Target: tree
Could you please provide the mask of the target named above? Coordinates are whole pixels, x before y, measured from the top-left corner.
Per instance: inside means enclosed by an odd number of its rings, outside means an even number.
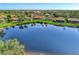
[[[69,17],[65,16],[65,23],[68,23],[68,18]]]
[[[20,42],[16,39],[12,39],[4,41],[1,39],[0,40],[0,54],[3,55],[20,55],[25,54],[24,46],[20,44]]]
[[[11,22],[11,15],[7,15],[7,22]]]
[[[54,17],[59,17],[57,13],[53,13]]]

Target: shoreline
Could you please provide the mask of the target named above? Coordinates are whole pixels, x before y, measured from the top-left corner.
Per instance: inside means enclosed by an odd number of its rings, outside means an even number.
[[[38,23],[43,24],[47,24],[59,26],[63,26],[74,27],[79,28],[79,24],[77,23],[66,23],[62,22],[64,23],[59,22],[55,22],[47,20],[31,20],[33,21],[28,21],[18,22],[14,22],[2,24],[0,24],[0,30],[2,30],[7,27],[16,26],[27,24],[33,24]]]
[[[3,30],[5,28],[0,28],[0,30]]]
[[[28,51],[27,50],[26,55],[50,55],[52,54],[44,52],[38,51]]]

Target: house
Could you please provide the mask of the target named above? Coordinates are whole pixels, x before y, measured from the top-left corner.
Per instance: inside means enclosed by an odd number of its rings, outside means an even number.
[[[32,17],[34,20],[43,19],[44,19],[44,15],[38,14],[33,14]]]
[[[4,15],[0,15],[0,23],[5,23],[6,22],[5,18],[7,17]]]
[[[2,18],[6,18],[8,17],[4,15],[0,15],[0,19]]]
[[[30,20],[31,20],[31,17],[25,17],[25,19]]]
[[[52,20],[56,22],[64,22],[64,17],[53,17]]]
[[[0,19],[3,18],[2,14],[1,16],[0,14]]]
[[[36,14],[34,13],[41,14],[41,11],[34,11],[33,10],[34,14]]]
[[[72,23],[79,23],[79,19],[75,18],[68,18],[68,21]]]
[[[19,19],[15,16],[14,16],[10,18],[12,19],[10,20],[15,21],[19,21]]]
[[[52,20],[54,18],[51,16],[49,16],[44,18],[47,20]]]

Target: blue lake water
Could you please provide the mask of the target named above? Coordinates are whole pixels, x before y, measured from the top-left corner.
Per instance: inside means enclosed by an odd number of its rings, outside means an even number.
[[[23,45],[27,48],[26,49],[34,51],[38,51],[47,52],[53,54],[61,54],[65,55],[70,54],[79,54],[79,29],[77,28],[66,27],[62,27],[51,25],[47,25],[46,27],[43,23],[43,25],[39,24],[34,25],[34,26],[30,24],[27,25],[17,26],[4,29],[5,34],[6,33],[3,38],[4,40],[7,39],[14,38],[18,38],[19,41],[23,44],[25,44]]]

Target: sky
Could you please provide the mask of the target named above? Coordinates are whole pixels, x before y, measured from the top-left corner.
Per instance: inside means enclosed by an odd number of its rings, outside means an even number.
[[[79,3],[0,3],[0,10],[49,10],[53,9],[60,10],[79,10]]]

